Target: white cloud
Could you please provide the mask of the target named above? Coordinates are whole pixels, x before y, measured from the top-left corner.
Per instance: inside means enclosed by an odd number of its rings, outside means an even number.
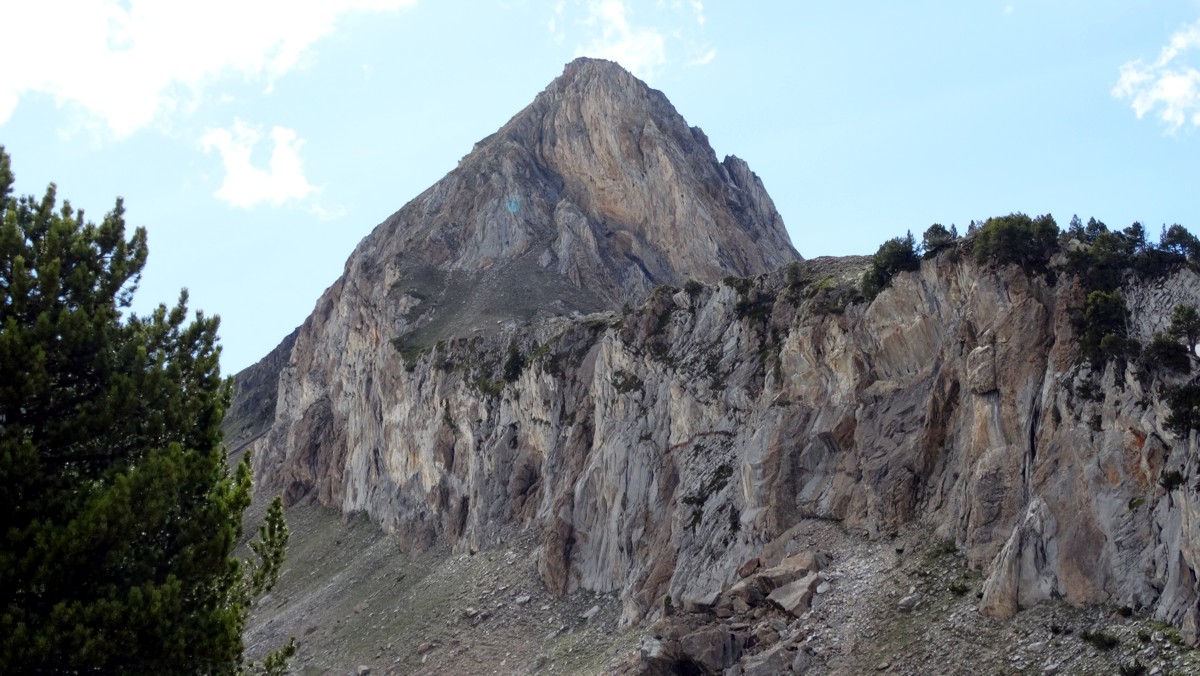
[[[645,79],[652,77],[666,61],[665,41],[667,36],[653,28],[634,26],[629,19],[629,8],[620,0],[591,0],[588,4],[589,15],[585,23],[599,33],[587,44],[576,49],[576,56],[592,56],[616,61],[639,77]]]
[[[222,76],[234,75],[265,81],[268,92],[274,80],[300,65],[303,55],[315,41],[333,31],[337,17],[348,12],[395,10],[412,5],[417,0],[208,0],[202,3],[173,0],[42,0],[5,3],[5,36],[0,42],[0,63],[12,64],[0,81],[0,125],[8,120],[23,95],[37,91],[52,96],[60,106],[75,106],[99,120],[120,138],[190,105],[205,87]]]
[[[322,221],[331,221],[340,219],[346,216],[350,212],[343,204],[335,204],[329,207],[325,207],[314,202],[310,207],[309,211]]]
[[[554,14],[549,20],[547,26],[555,42],[560,44],[565,38],[565,32],[562,27],[561,23],[563,20],[564,11],[566,6],[566,0],[558,0],[554,8]]]
[[[1147,64],[1140,60],[1129,61],[1120,67],[1120,79],[1111,92],[1115,98],[1131,100],[1131,106],[1139,119],[1154,111],[1171,133],[1188,123],[1200,127],[1200,71],[1183,61],[1189,51],[1200,46],[1200,20],[1173,35],[1154,63]]]
[[[604,58],[616,61],[643,79],[651,79],[667,66],[674,64],[693,66],[709,64],[716,54],[702,38],[707,20],[702,0],[658,0],[652,3],[627,0],[556,0],[546,24],[554,42],[560,44],[571,38],[576,44],[575,55]]]
[[[221,156],[226,173],[222,184],[214,194],[217,198],[235,207],[250,208],[262,203],[280,205],[289,200],[303,200],[316,189],[308,183],[304,175],[299,155],[303,142],[292,129],[277,126],[272,128],[270,136],[274,144],[267,170],[254,166],[251,156],[262,139],[261,131],[236,119],[230,129],[215,129],[207,131],[200,140],[201,147],[207,151],[217,150]]]

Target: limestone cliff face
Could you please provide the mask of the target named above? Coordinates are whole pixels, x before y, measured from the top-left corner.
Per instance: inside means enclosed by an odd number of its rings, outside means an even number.
[[[538,318],[609,309],[640,303],[656,285],[694,279],[713,283],[727,274],[754,275],[798,259],[777,212],[758,178],[736,157],[719,163],[701,130],[689,127],[660,92],[652,90],[612,62],[578,58],[526,109],[473,149],[452,172],[375,229],[353,252],[340,279],[323,296],[296,336],[291,358],[279,380],[277,418],[259,460],[283,467],[272,474],[293,500],[311,492],[326,504],[360,505],[364,488],[349,485],[348,464],[391,453],[395,446],[383,428],[369,430],[361,425],[381,422],[405,359],[445,339],[494,333],[495,329]]]
[[[1200,507],[1193,485],[1162,486],[1165,472],[1194,476],[1198,441],[1166,432],[1158,380],[1132,365],[1095,372],[1079,365],[1069,314],[1083,299],[1065,273],[1052,282],[1014,268],[990,269],[952,260],[928,261],[867,305],[850,290],[868,262],[864,259],[799,261],[759,180],[736,158],[718,164],[702,133],[687,126],[666,100],[611,63],[576,60],[535,102],[461,161],[460,166],[365,238],[302,327],[278,372],[273,422],[253,443],[257,479],[292,502],[306,500],[368,514],[410,548],[445,540],[459,547],[483,546],[510,528],[533,528],[540,536],[539,570],[549,589],[619,592],[629,623],[658,612],[668,593],[676,604],[707,603],[734,578],[736,567],[803,517],[829,518],[876,538],[918,521],[930,523],[988,577],[980,610],[1001,617],[1048,597],[1146,607],[1196,640]],[[1145,340],[1181,301],[1200,305],[1200,277],[1186,269],[1161,282],[1128,287],[1134,336]]]
[[[393,348],[381,348],[386,369],[360,365],[363,377],[339,386],[329,404],[305,402],[306,391],[289,386],[312,357],[297,349],[282,381],[275,428],[260,446],[259,476],[285,486],[293,499],[309,495],[348,511],[364,510],[411,547],[445,538],[461,547],[486,545],[504,526],[535,528],[541,533],[540,572],[552,590],[619,591],[630,622],[656,612],[667,593],[678,603],[705,603],[734,578],[735,568],[803,516],[831,518],[871,536],[883,536],[917,520],[931,523],[988,576],[981,611],[1001,617],[1049,597],[1079,604],[1107,601],[1150,610],[1195,639],[1200,506],[1193,486],[1165,489],[1159,481],[1168,470],[1194,477],[1198,442],[1164,430],[1165,409],[1154,394],[1160,384],[1133,365],[1094,372],[1077,364],[1069,313],[1080,293],[1064,276],[1055,286],[1015,268],[991,270],[966,262],[927,262],[870,303],[843,306],[828,297],[837,283],[820,258],[756,280],[685,290],[661,289],[632,313],[551,319],[446,342],[404,363]],[[1154,286],[1129,288],[1135,334],[1145,338],[1179,302],[1200,303],[1200,277],[1187,269]],[[835,262],[845,280],[862,271],[862,260]]]

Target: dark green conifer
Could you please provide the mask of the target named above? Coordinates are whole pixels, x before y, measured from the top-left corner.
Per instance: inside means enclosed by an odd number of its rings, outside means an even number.
[[[218,319],[197,312],[189,322],[184,291],[175,307],[160,306],[146,317],[128,311],[147,256],[146,231],[139,227],[127,239],[122,200],[96,226],[65,202],[58,206],[53,183],[42,199],[12,196],[13,177],[8,156],[0,146],[0,461],[0,634],[0,673],[59,672],[144,673],[232,673],[244,669],[242,631],[251,600],[276,579],[288,533],[276,505],[256,548],[260,563],[248,565],[230,555],[241,538],[242,513],[250,503],[250,469],[245,461],[232,473],[227,465],[220,426],[232,386],[219,373]],[[275,669],[294,648],[292,643],[272,659]]]
[[[892,238],[881,245],[873,257],[870,269],[864,273],[861,283],[862,292],[868,301],[873,300],[881,291],[889,286],[894,275],[903,271],[911,271],[919,269],[921,260],[911,230],[903,237]]]
[[[1200,315],[1194,305],[1177,305],[1173,311],[1171,324],[1168,330],[1171,335],[1177,338],[1182,339],[1187,343],[1189,352],[1195,354],[1196,345],[1200,338]]]

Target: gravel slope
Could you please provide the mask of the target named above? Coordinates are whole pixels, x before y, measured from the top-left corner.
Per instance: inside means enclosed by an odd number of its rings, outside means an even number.
[[[587,674],[603,672],[636,654],[647,630],[618,631],[616,597],[581,591],[556,599],[545,591],[536,573],[534,533],[506,533],[504,547],[470,554],[436,550],[411,555],[362,516],[348,518],[316,506],[295,506],[287,512],[293,539],[278,587],[258,604],[245,638],[251,658],[295,635],[301,650],[291,666],[307,674],[465,674]],[[814,654],[810,674],[1119,674],[1200,674],[1200,653],[1181,647],[1174,630],[1114,607],[1073,608],[1061,603],[1044,603],[1006,622],[987,619],[974,611],[982,580],[964,566],[952,543],[940,541],[918,526],[891,540],[869,541],[828,520],[805,520],[764,548],[764,559],[813,548],[831,553],[833,562],[821,573],[829,583],[803,616],[794,619],[775,609],[760,621],[786,627],[779,640]],[[703,618],[715,624],[740,620]]]

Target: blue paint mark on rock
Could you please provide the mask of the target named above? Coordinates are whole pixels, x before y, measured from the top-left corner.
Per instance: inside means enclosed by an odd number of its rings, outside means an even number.
[[[506,201],[506,207],[510,213],[515,213],[519,210],[520,206],[520,199],[516,196],[509,196]]]

